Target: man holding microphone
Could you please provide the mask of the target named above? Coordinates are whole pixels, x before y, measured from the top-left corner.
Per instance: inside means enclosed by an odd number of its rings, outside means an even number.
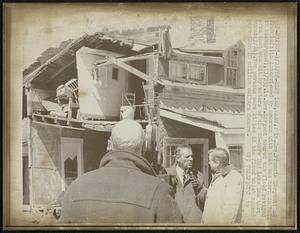
[[[175,155],[175,164],[169,169],[167,169],[169,175],[174,176],[175,180],[174,181],[176,190],[175,191],[175,199],[183,216],[184,223],[200,223],[201,221],[204,204],[207,190],[204,186],[204,178],[203,174],[198,171],[197,172],[192,170],[193,162],[193,154],[191,146],[187,145],[181,145],[176,148]]]

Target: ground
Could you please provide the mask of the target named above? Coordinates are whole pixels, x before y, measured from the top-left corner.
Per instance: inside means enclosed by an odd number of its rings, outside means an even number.
[[[22,211],[22,216],[20,216],[20,220],[21,218],[23,223],[27,225],[33,226],[37,224],[38,226],[45,225],[52,225],[59,224],[58,218],[57,218],[60,213],[59,212],[60,210],[56,208],[47,209],[47,208],[36,207],[34,208],[27,208]],[[55,216],[56,214],[56,218]]]

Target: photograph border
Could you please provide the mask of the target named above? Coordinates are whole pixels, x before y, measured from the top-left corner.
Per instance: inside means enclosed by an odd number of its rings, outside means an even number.
[[[297,70],[297,55],[296,51],[297,45],[297,26],[296,22],[297,18],[297,4],[289,2],[283,5],[290,4],[288,18],[288,41],[287,45],[288,57],[287,77],[291,78],[287,80],[288,88],[288,92],[287,100],[288,104],[287,119],[287,130],[286,177],[287,185],[286,192],[287,196],[286,200],[287,206],[287,217],[289,221],[287,225],[283,226],[244,226],[240,225],[234,226],[199,226],[199,224],[129,224],[100,225],[94,226],[90,224],[73,224],[73,226],[63,224],[52,226],[31,226],[33,225],[13,226],[10,221],[12,209],[11,202],[11,191],[13,187],[11,183],[12,178],[11,169],[12,160],[11,157],[13,145],[14,127],[15,114],[14,105],[16,97],[13,92],[14,88],[13,68],[15,64],[15,60],[11,63],[15,54],[12,53],[12,27],[11,7],[19,7],[21,4],[11,3],[4,3],[3,6],[3,84],[4,109],[3,114],[3,129],[4,133],[3,144],[3,156],[2,160],[3,164],[3,217],[4,229],[9,230],[27,230],[32,229],[36,230],[55,229],[59,230],[64,229],[83,229],[87,230],[102,229],[157,229],[215,229],[233,230],[240,229],[244,230],[255,229],[293,229],[297,228],[297,188],[297,154],[296,150],[297,144],[297,110]],[[234,3],[236,8],[243,3]],[[83,3],[73,3],[76,4],[85,4]]]

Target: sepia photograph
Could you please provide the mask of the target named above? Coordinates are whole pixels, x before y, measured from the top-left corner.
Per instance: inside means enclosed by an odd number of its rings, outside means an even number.
[[[4,120],[6,127],[4,169],[6,184],[4,211],[6,229],[158,229],[236,229],[269,228],[296,229],[296,144],[295,117],[296,37],[296,5],[291,3],[271,4],[213,4],[205,3],[115,4],[4,4],[5,58],[4,65],[7,75],[4,81],[7,114]]]

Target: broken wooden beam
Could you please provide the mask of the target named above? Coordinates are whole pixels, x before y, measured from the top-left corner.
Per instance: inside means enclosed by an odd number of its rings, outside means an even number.
[[[121,60],[117,59],[109,59],[108,61],[116,65],[121,68],[125,69],[127,71],[141,78],[146,81],[153,81],[162,85],[164,85],[163,82],[148,75],[133,67],[129,65]]]

